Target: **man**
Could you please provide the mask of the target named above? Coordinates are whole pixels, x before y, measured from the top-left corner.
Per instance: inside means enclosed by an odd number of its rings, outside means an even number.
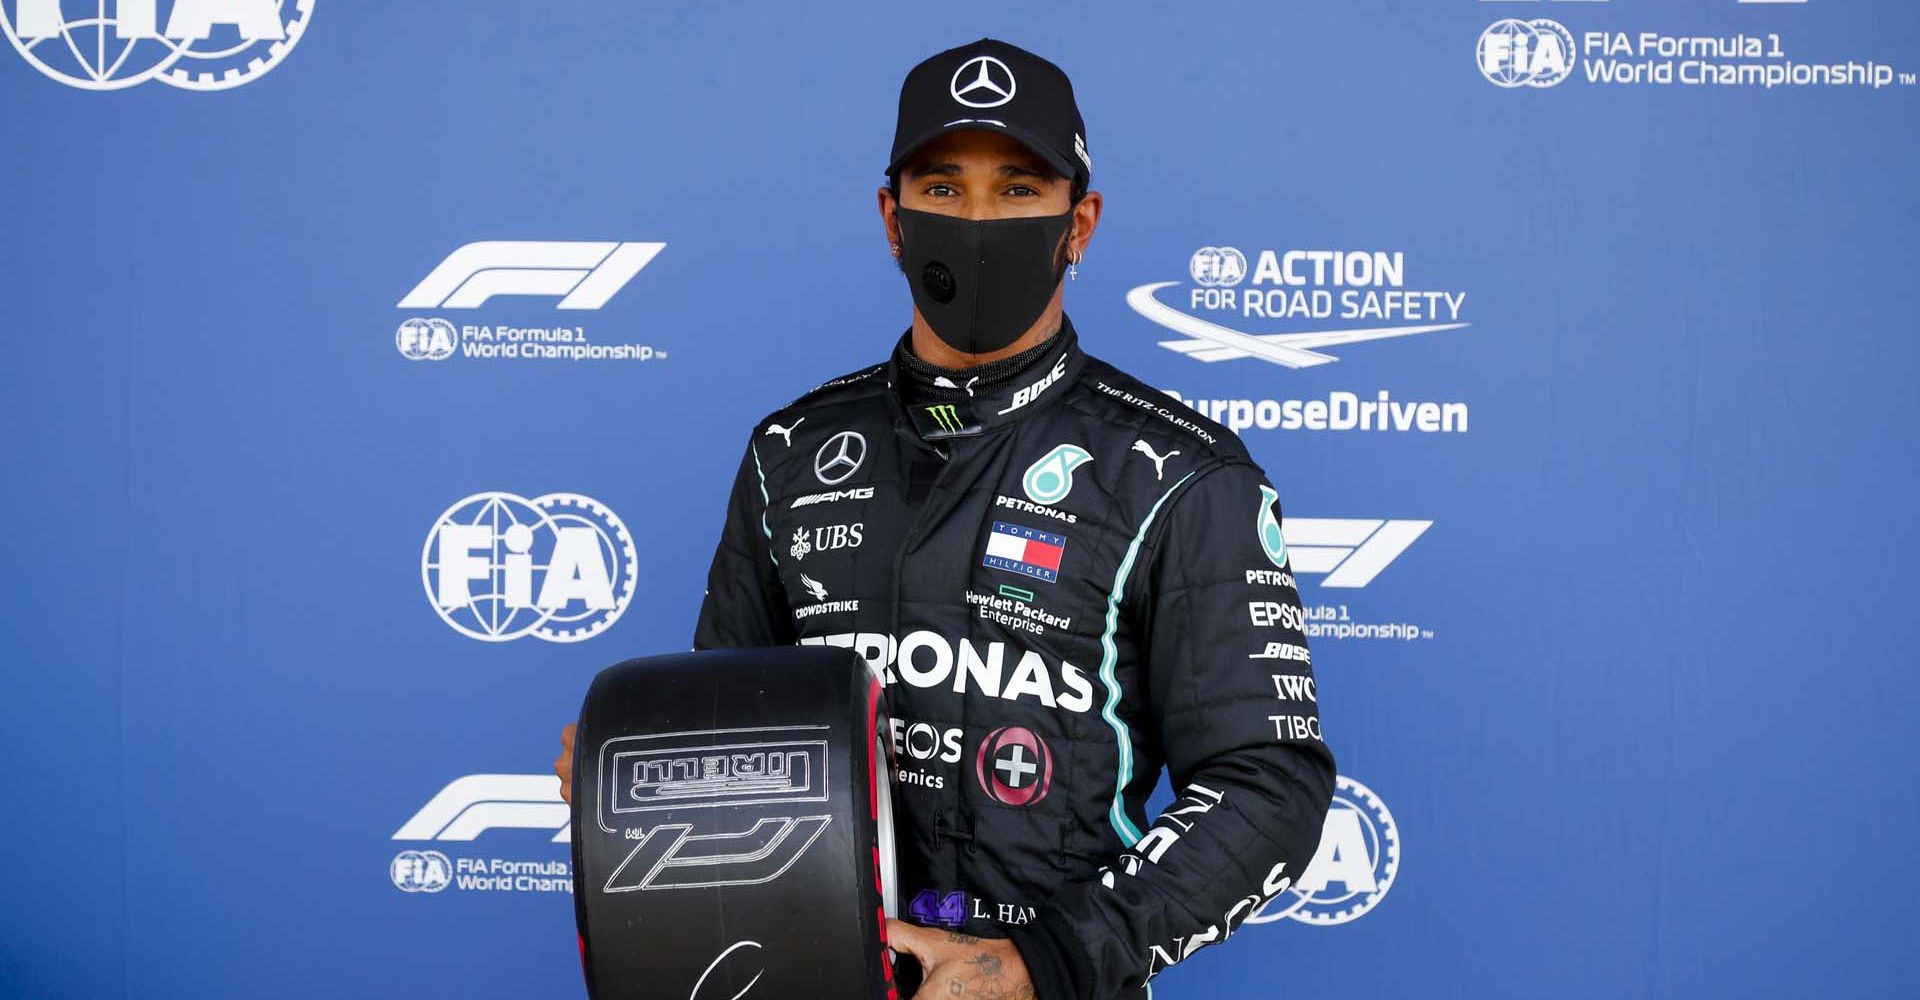
[[[1232,433],[1082,351],[1061,300],[1102,215],[1078,110],[1067,77],[1047,60],[986,38],[929,58],[907,76],[879,215],[915,302],[912,323],[887,362],[827,382],[761,421],[740,465],[696,631],[695,648],[807,643],[853,647],[885,673],[892,722],[900,894],[909,912],[888,924],[891,947],[916,959],[925,979],[916,997],[1087,999],[1142,996],[1145,981],[1202,945],[1221,940],[1300,874],[1314,853],[1334,783],[1333,759],[1320,736],[1311,664],[1273,487]],[[1143,808],[1164,764],[1179,795],[1149,828]],[[567,785],[572,733],[555,767]]]

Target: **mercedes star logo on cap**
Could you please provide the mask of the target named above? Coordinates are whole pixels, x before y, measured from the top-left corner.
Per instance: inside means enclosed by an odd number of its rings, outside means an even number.
[[[956,70],[950,82],[950,93],[955,101],[972,108],[989,108],[1001,106],[1012,100],[1017,87],[1011,71],[1004,62],[992,56],[982,55],[967,60]]]

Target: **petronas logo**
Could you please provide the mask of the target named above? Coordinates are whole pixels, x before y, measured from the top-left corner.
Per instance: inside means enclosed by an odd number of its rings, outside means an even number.
[[[1092,456],[1078,445],[1062,443],[1027,468],[1022,481],[1023,489],[1029,499],[1038,504],[1049,505],[1057,504],[1067,496],[1073,485],[1073,472],[1079,466],[1092,460]]]
[[[963,430],[964,426],[959,418],[956,405],[950,403],[927,406],[924,408],[931,418],[942,431],[950,433],[957,433]]]
[[[1278,499],[1276,491],[1264,484],[1260,486],[1261,499],[1256,525],[1257,532],[1263,551],[1276,568],[1287,569],[1287,549],[1279,523],[1273,511],[1273,505]]]

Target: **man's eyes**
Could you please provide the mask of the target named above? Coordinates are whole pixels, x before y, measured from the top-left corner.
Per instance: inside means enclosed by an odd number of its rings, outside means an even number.
[[[957,197],[961,193],[954,186],[942,183],[938,183],[927,186],[924,193],[932,197]],[[1039,196],[1040,192],[1036,189],[1026,185],[1011,185],[1001,193],[1009,196],[1025,198]]]

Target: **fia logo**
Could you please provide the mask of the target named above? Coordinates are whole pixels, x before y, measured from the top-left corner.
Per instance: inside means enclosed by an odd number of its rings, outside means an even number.
[[[554,642],[578,642],[595,636],[616,622],[632,599],[637,572],[637,553],[627,526],[608,508],[587,496],[559,492],[528,499],[507,492],[476,493],[453,504],[434,521],[422,551],[422,579],[428,598],[441,619],[461,634],[484,641],[503,642],[530,635]]]
[[[106,4],[63,4],[61,0],[0,0],[0,30],[32,67],[53,80],[80,89],[100,91],[124,89],[153,79],[180,89],[207,91],[230,89],[257,78],[278,65],[301,39],[310,21],[314,0],[173,0],[163,6],[158,0],[117,0],[109,17]],[[68,16],[66,7],[83,8],[80,16]]]
[[[1191,256],[1189,264],[1190,275],[1196,284],[1205,287],[1229,287],[1239,285],[1248,274],[1248,262],[1243,252],[1231,246],[1218,247],[1205,245]]]
[[[432,850],[423,851],[408,849],[397,854],[390,865],[390,876],[395,886],[407,893],[436,893],[445,889],[451,882],[452,862],[444,853]]]
[[[396,347],[402,355],[410,360],[444,360],[455,354],[459,341],[458,331],[451,322],[441,318],[412,318],[403,322],[396,332]]]
[[[1505,89],[1525,87],[1540,88],[1555,86],[1570,76],[1577,58],[1574,40],[1569,30],[1557,22],[1546,19],[1521,20],[1509,18],[1496,22],[1485,30],[1478,41],[1476,52],[1479,69],[1489,81]]]

